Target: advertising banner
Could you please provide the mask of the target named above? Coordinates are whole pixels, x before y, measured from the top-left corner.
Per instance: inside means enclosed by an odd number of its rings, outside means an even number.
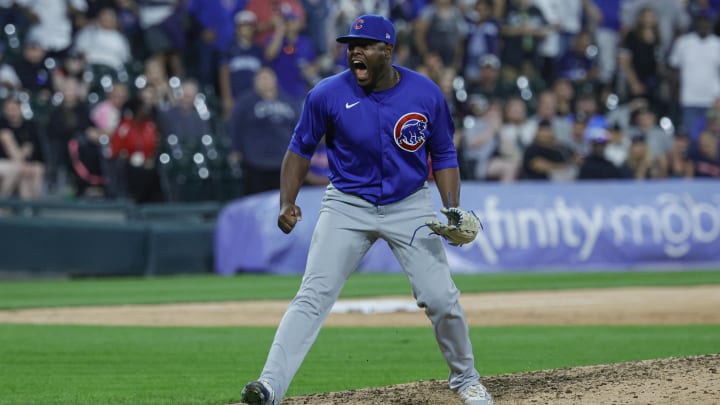
[[[447,246],[447,256],[454,273],[475,273],[521,271],[600,271],[681,269],[719,266],[720,262],[720,181],[688,180],[553,183],[549,182],[521,182],[514,184],[463,182],[460,207],[474,212],[482,222],[483,228],[474,242],[460,247]],[[296,202],[303,208],[303,220],[290,235],[285,235],[277,228],[278,192],[272,192],[240,199],[226,206],[218,219],[215,243],[216,271],[224,275],[239,272],[303,273],[312,231],[317,219],[324,188],[303,188]],[[400,267],[385,242],[380,239],[370,250],[360,265],[359,271],[376,272],[401,272]],[[439,194],[434,192],[437,211],[441,206]]]

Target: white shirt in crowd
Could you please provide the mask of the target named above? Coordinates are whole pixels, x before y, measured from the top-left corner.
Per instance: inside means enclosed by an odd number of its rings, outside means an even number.
[[[92,65],[102,65],[117,69],[122,68],[131,58],[131,51],[129,43],[126,37],[117,30],[108,29],[104,29],[95,25],[92,25],[82,29],[77,35],[75,47],[79,51],[83,53],[88,63]]]
[[[680,105],[687,107],[709,107],[716,98],[720,97],[720,37],[709,35],[702,39],[695,31],[683,35],[678,38],[673,47],[669,59],[669,64],[680,70]]]
[[[39,17],[39,22],[32,25],[28,33],[28,37],[37,41],[44,50],[49,51],[60,51],[70,47],[72,40],[72,25],[68,15],[68,5],[80,11],[87,11],[88,7],[86,0],[69,0],[65,1],[55,0],[15,0],[15,3],[28,9]]]
[[[549,29],[545,38],[541,43],[539,51],[541,55],[548,57],[558,57],[562,51],[560,44],[559,32],[576,34],[581,31],[582,23],[582,5],[581,0],[534,0],[533,2],[540,10],[550,26],[557,26],[559,29]]]

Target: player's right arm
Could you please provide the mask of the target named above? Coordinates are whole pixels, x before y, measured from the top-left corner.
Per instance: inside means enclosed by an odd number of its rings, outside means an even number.
[[[280,212],[278,218],[278,225],[283,232],[290,233],[298,221],[302,219],[301,210],[295,203],[298,193],[309,171],[311,158],[321,138],[326,132],[326,115],[325,94],[327,90],[322,91],[318,90],[324,88],[327,82],[323,81],[318,84],[307,94],[302,111],[282,163],[280,185]]]
[[[278,226],[286,234],[291,232],[298,221],[302,219],[301,208],[294,204],[299,191],[309,170],[310,164],[310,160],[289,150],[285,154],[282,164],[281,171],[280,198],[280,210],[278,218]]]

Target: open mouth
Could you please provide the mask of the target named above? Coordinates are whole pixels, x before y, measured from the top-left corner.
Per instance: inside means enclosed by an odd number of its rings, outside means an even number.
[[[358,81],[365,81],[369,79],[369,73],[367,67],[365,63],[359,60],[351,60],[351,67]]]

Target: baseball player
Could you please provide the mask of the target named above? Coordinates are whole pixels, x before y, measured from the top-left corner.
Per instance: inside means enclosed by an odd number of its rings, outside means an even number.
[[[425,224],[456,246],[476,237],[478,221],[458,207],[460,186],[457,156],[452,140],[454,129],[449,109],[439,88],[429,79],[411,70],[392,64],[395,33],[392,23],[380,15],[364,15],[354,20],[347,35],[338,37],[337,42],[347,43],[348,70],[321,81],[309,92],[282,165],[278,226],[288,234],[302,218],[301,209],[294,202],[308,170],[312,154],[322,137],[326,137],[331,181],[326,190],[310,246],[302,284],[280,323],[259,380],[248,383],[242,391],[242,402],[249,404],[279,404],[348,278],[377,239],[385,240],[408,276],[415,298],[431,321],[439,347],[450,369],[449,388],[458,393],[465,404],[486,405],[493,403],[476,370],[465,314],[458,301],[459,292],[451,278],[442,239],[430,232],[414,232]],[[438,225],[428,184],[427,154],[431,155],[433,172],[450,224]],[[471,237],[452,239],[453,231],[463,231]]]

